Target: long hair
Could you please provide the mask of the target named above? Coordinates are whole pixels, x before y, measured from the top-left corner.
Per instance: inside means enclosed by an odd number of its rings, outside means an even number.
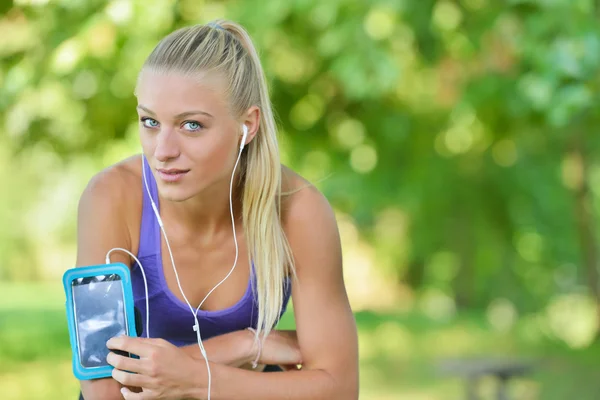
[[[218,20],[206,25],[196,25],[177,30],[162,39],[149,56],[142,68],[158,72],[175,72],[191,77],[214,72],[224,77],[227,83],[226,94],[232,114],[238,118],[253,105],[260,109],[259,129],[255,137],[245,148],[240,165],[244,233],[247,241],[248,256],[254,265],[256,285],[253,289],[258,301],[258,315],[256,339],[267,336],[279,319],[284,297],[284,283],[286,278],[295,274],[292,252],[284,232],[281,219],[281,168],[276,126],[272,110],[266,81],[258,54],[247,32],[239,25],[230,21]]]

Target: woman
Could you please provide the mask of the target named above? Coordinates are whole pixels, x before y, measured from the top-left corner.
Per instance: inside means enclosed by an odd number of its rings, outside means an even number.
[[[107,344],[111,352],[106,360],[115,367],[112,378],[81,382],[84,399],[133,399],[352,399],[358,397],[358,362],[356,328],[343,281],[340,242],[334,215],[325,197],[298,175],[280,164],[274,119],[262,68],[253,44],[242,27],[226,20],[206,25],[189,27],[171,33],[158,44],[143,66],[136,86],[142,153],[111,166],[94,177],[81,196],[78,216],[78,265],[100,264],[111,249],[123,248],[138,256],[148,279],[150,321],[142,336],[149,330],[151,338],[114,337]],[[124,252],[112,252],[110,260],[131,266],[136,305],[145,321],[146,299],[140,267]],[[292,297],[297,331],[287,332],[272,330]],[[258,365],[284,365],[279,372],[264,374]],[[208,362],[196,343],[196,327],[200,333]],[[117,350],[138,355],[139,359],[118,356]],[[196,320],[190,306],[198,310]]]

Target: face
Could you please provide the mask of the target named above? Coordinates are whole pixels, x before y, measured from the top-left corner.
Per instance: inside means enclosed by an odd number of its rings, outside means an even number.
[[[241,125],[232,115],[226,101],[224,83],[215,76],[206,76],[199,80],[174,73],[170,74],[160,74],[149,71],[143,71],[138,82],[137,93],[140,136],[143,151],[153,171],[161,197],[174,201],[183,201],[193,197],[212,187],[224,182],[228,184],[239,149]]]

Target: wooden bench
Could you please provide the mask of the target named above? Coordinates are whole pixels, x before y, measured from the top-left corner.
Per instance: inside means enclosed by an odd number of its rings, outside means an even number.
[[[498,382],[497,393],[497,400],[509,400],[508,393],[508,386],[510,379],[528,374],[534,369],[534,363],[530,361],[511,359],[487,358],[465,358],[463,359],[453,359],[441,361],[438,366],[438,369],[442,375],[460,377],[465,379],[466,391],[466,400],[478,400],[479,398],[477,391],[479,380],[486,376],[494,376]]]

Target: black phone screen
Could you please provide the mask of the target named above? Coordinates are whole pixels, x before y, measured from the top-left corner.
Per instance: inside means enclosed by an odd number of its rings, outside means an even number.
[[[118,274],[110,274],[91,277],[79,278],[72,281],[72,290],[77,340],[80,361],[83,367],[87,368],[107,366],[106,357],[109,351],[105,343],[112,337],[128,334],[128,330],[125,312],[123,288],[121,278]]]

